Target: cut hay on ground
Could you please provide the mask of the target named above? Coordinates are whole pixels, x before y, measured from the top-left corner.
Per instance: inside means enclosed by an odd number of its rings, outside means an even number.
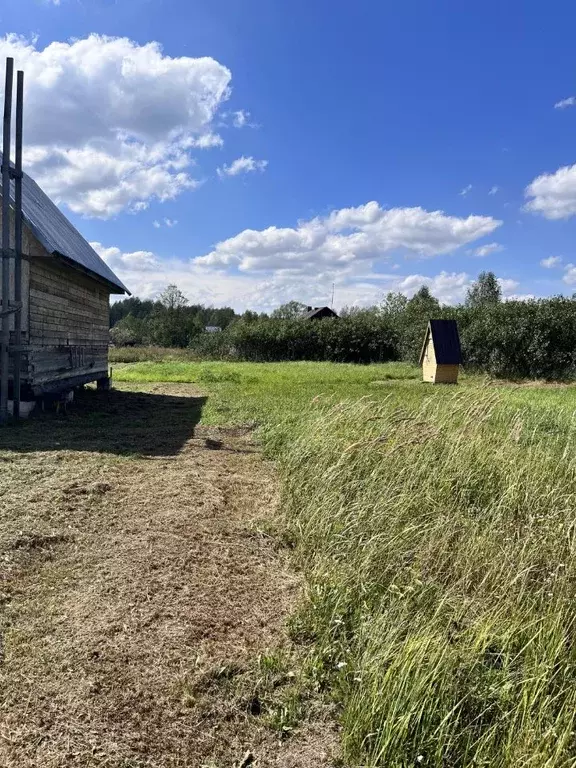
[[[265,533],[273,521],[277,501],[275,478],[255,448],[248,429],[229,430],[197,427],[204,399],[188,385],[150,385],[147,392],[85,393],[67,416],[46,415],[0,433],[0,614],[2,638],[0,673],[0,763],[4,768],[105,766],[114,768],[231,766],[250,750],[258,766],[327,766],[331,737],[312,725],[285,743],[268,727],[253,703],[258,659],[265,653],[288,645],[283,626],[300,584],[288,570],[273,538]]]

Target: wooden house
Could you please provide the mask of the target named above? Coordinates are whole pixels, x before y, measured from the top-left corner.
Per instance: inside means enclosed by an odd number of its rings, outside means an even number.
[[[303,315],[303,319],[309,319],[314,320],[328,318],[337,318],[338,316],[336,312],[327,306],[314,308],[309,305]]]
[[[21,339],[19,347],[22,400],[29,400],[48,393],[66,392],[76,386],[95,381],[107,386],[109,374],[108,360],[109,338],[109,298],[111,294],[123,294],[129,291],[60,210],[27,174],[22,175],[22,185]],[[11,232],[11,247],[14,248],[14,183],[12,179],[10,200]],[[15,354],[10,353],[9,392],[12,397],[12,380]],[[14,285],[14,259],[11,259],[10,272],[11,292]],[[14,315],[10,319],[11,343],[14,335]]]
[[[439,383],[457,383],[459,370],[462,360],[461,348],[456,320],[429,320],[420,357],[420,363],[422,367],[424,382]]]

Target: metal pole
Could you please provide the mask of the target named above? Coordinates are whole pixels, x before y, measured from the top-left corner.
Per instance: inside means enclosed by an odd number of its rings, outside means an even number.
[[[16,308],[14,326],[14,339],[15,349],[13,363],[13,416],[17,420],[20,416],[21,380],[20,382],[22,326],[22,163],[24,75],[23,71],[17,71],[16,113],[15,177],[15,240],[14,297]]]
[[[0,356],[0,422],[5,422],[8,417],[8,374],[10,330],[9,296],[10,286],[10,178],[11,174],[10,165],[11,117],[12,106],[13,68],[14,62],[13,58],[7,58],[6,63],[5,97],[3,131],[2,183],[2,326]]]

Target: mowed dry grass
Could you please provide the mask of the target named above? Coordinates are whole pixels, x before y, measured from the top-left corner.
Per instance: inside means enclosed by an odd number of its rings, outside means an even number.
[[[300,586],[274,536],[267,533],[276,516],[277,482],[252,440],[250,427],[230,429],[198,426],[203,398],[190,384],[163,385],[107,393],[85,392],[67,415],[46,414],[0,432],[0,765],[5,768],[99,766],[122,768],[242,765],[301,767],[331,765],[334,737],[322,723],[304,725],[284,741],[267,723],[259,703],[258,658],[271,651],[290,650],[284,627]]]

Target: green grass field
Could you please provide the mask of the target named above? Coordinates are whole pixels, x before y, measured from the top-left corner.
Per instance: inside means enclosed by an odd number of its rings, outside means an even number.
[[[421,390],[418,370],[402,363],[373,366],[336,365],[329,363],[280,363],[276,364],[168,361],[164,362],[142,362],[114,367],[114,380],[122,382],[167,382],[196,384],[210,394],[203,416],[204,423],[234,424],[254,420],[267,425],[276,424],[285,417],[298,419],[302,413],[302,407],[318,396],[339,398],[346,397],[362,397],[369,394],[379,398],[390,394],[403,397],[418,397]],[[404,385],[400,396],[399,384]]]
[[[291,622],[292,636],[307,649],[307,684],[332,696],[340,707],[344,756],[349,765],[394,768],[420,765],[447,768],[481,767],[565,768],[576,765],[576,387],[505,386],[466,376],[458,387],[430,387],[420,383],[418,370],[402,364],[363,367],[307,363],[269,365],[173,362],[120,365],[114,375],[119,382],[195,382],[209,396],[202,417],[206,423],[233,424],[256,422],[265,451],[276,460],[282,482],[285,534],[306,577],[306,597]]]

